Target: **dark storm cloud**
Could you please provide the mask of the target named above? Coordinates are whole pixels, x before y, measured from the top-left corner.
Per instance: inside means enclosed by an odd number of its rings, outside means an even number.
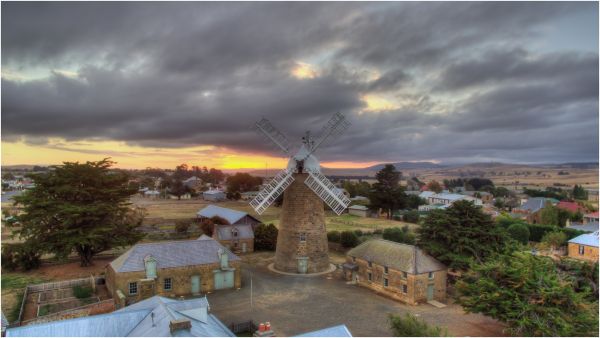
[[[141,146],[173,148],[208,144],[244,151],[274,152],[250,129],[250,125],[264,115],[295,142],[307,128],[316,132],[336,110],[345,113],[354,125],[339,141],[324,145],[318,155],[325,160],[385,161],[431,159],[447,160],[494,159],[521,161],[563,161],[588,160],[598,152],[598,54],[573,50],[541,51],[530,48],[554,21],[598,8],[596,3],[193,3],[2,3],[2,67],[17,73],[33,69],[57,70],[44,78],[19,80],[2,75],[2,132],[4,142],[22,138],[31,143],[41,144],[49,137],[60,137],[70,141],[93,138],[124,141]],[[387,95],[399,101],[399,107],[386,112],[363,112],[366,104],[360,99],[365,95]],[[299,81],[289,73],[298,61],[313,63],[319,76]],[[77,70],[77,76],[68,76],[59,69]],[[379,72],[379,78],[369,77],[369,69]]]

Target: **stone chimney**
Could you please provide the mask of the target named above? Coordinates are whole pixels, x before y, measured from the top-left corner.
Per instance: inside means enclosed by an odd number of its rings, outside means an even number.
[[[179,319],[177,320],[171,320],[169,326],[171,334],[175,333],[177,331],[183,330],[187,330],[191,329],[191,321],[188,319]]]

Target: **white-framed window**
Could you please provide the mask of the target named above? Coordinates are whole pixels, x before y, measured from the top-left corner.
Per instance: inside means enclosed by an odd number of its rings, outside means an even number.
[[[579,245],[578,251],[579,255],[584,255],[584,252],[585,250],[583,245]]]
[[[164,290],[171,290],[172,288],[172,279],[170,278],[164,278],[163,287]]]
[[[368,275],[368,280],[371,281],[372,281],[372,273],[369,272]]]
[[[129,285],[129,294],[132,295],[136,295],[138,291],[137,282],[130,282]]]
[[[402,286],[402,291],[403,293],[407,293],[407,285],[405,284],[403,285]]]
[[[300,233],[300,242],[306,242],[306,233]]]
[[[434,277],[434,272],[429,272],[428,277],[429,279],[433,279]]]
[[[387,274],[388,274],[388,272],[389,270],[387,266],[384,266],[384,273]]]
[[[388,279],[389,278],[385,278],[384,277],[383,282],[384,287],[388,287],[389,284]]]

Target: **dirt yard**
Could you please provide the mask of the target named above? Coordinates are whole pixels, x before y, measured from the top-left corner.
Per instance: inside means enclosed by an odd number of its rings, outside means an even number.
[[[427,304],[416,306],[409,306],[378,295],[368,289],[348,284],[343,280],[339,269],[334,273],[317,277],[300,277],[279,275],[268,270],[267,265],[273,261],[273,254],[264,252],[243,256],[243,284],[241,289],[236,291],[218,291],[208,295],[212,312],[226,324],[251,320],[258,322],[270,321],[276,335],[289,336],[341,324],[346,324],[354,336],[392,336],[388,321],[388,314],[401,314],[408,312],[415,314],[430,324],[446,328],[450,336],[504,336],[502,324],[490,318],[475,314],[465,314],[460,306],[451,303],[445,308],[439,309]],[[335,254],[332,261],[336,263],[341,260],[342,255]],[[250,299],[250,283],[252,279],[252,303]]]

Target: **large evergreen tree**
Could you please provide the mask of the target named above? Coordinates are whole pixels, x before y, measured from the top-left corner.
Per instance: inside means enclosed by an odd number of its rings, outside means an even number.
[[[466,269],[472,259],[480,261],[491,254],[502,251],[505,247],[507,236],[504,229],[495,224],[489,215],[482,212],[481,208],[468,201],[458,201],[445,210],[433,210],[425,219],[422,225],[417,229],[418,237],[418,246],[451,268],[460,269]]]
[[[598,332],[598,302],[588,302],[589,288],[576,293],[573,277],[559,272],[556,265],[550,258],[515,252],[511,255],[501,255],[482,264],[474,264],[471,271],[465,274],[461,280],[457,282],[458,301],[467,312],[480,313],[499,320],[507,324],[509,333],[516,336],[596,336]]]
[[[373,188],[369,196],[371,210],[380,208],[387,211],[388,216],[391,220],[394,211],[405,208],[406,206],[406,195],[400,184],[401,173],[397,171],[393,165],[388,164],[376,174],[377,182],[373,184]]]
[[[83,267],[91,264],[93,256],[103,251],[116,247],[129,245],[139,240],[143,235],[136,231],[143,217],[130,208],[129,197],[136,193],[136,186],[128,186],[129,175],[125,172],[109,169],[115,162],[105,159],[100,161],[81,164],[77,162],[66,162],[62,165],[53,167],[53,170],[39,174],[31,174],[35,187],[26,191],[22,195],[15,197],[15,203],[22,205],[23,213],[16,217],[22,227],[14,232],[28,244],[41,250],[63,258],[75,251],[79,256]]]

